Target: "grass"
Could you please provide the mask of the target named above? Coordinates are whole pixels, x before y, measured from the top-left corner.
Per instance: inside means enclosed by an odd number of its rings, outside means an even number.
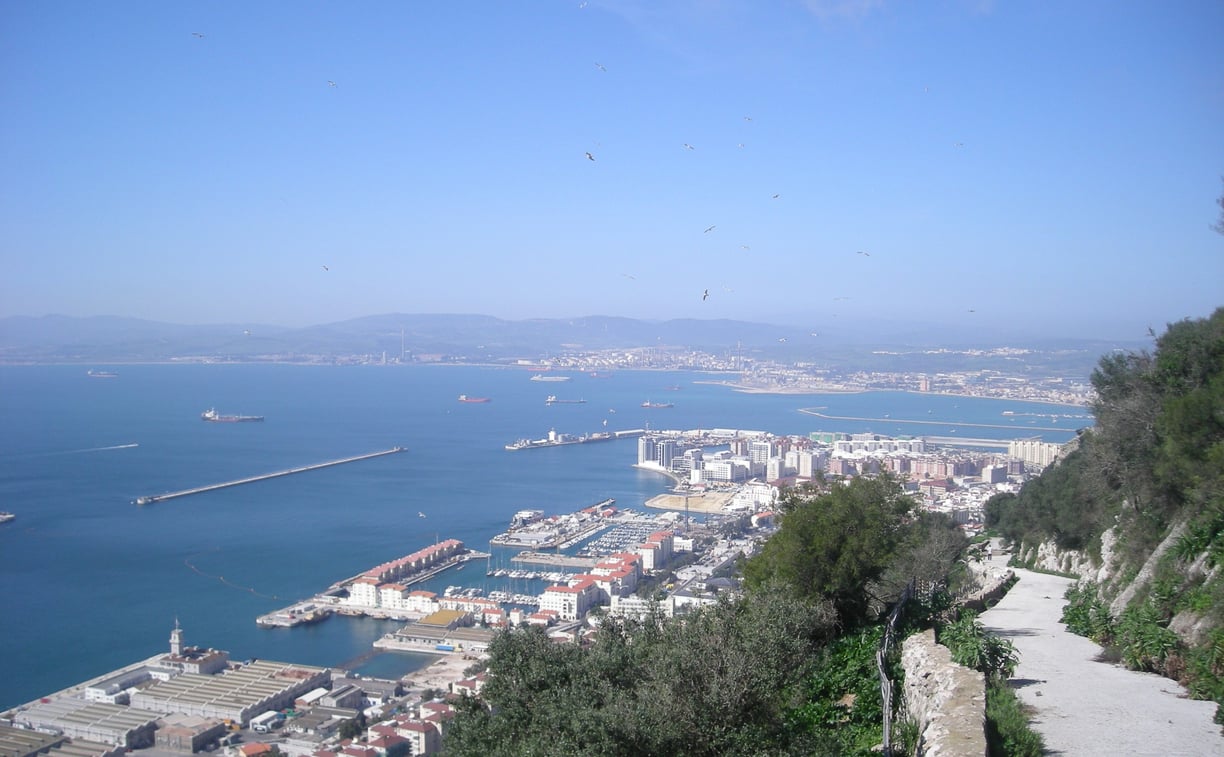
[[[1004,682],[992,677],[988,680],[986,696],[986,729],[988,756],[993,757],[1039,757],[1044,753],[1045,747],[1042,737],[1028,726],[1028,713],[1012,689]]]

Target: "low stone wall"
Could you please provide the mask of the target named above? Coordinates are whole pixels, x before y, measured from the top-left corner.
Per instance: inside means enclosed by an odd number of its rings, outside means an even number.
[[[992,606],[1008,592],[1016,575],[1012,570],[999,570],[991,568],[982,575],[982,587],[975,592],[962,598],[956,603],[963,609],[980,613]]]
[[[902,644],[902,664],[905,672],[904,691],[904,715],[915,721],[919,729],[918,755],[933,757],[982,757],[987,751],[985,731],[985,678],[983,674],[952,662],[950,650],[936,643],[933,629],[909,636]]]

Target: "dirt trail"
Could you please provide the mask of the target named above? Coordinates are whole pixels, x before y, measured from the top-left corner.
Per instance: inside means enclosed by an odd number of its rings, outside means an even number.
[[[1212,702],[1190,700],[1177,682],[1152,674],[1129,671],[1118,665],[1095,661],[1102,648],[1088,639],[1070,633],[1059,620],[1069,579],[1018,569],[1019,581],[997,605],[979,617],[986,629],[1012,641],[1019,653],[1020,663],[1011,682],[1022,702],[1034,709],[1031,726],[1043,736],[1049,755],[1138,755],[1183,756],[1224,755],[1224,741],[1220,727],[1211,723],[1216,707]],[[994,567],[1004,569],[1007,557],[996,554],[991,561]]]

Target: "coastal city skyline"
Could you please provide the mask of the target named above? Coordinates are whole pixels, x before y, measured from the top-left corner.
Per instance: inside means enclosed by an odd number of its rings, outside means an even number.
[[[934,8],[883,2],[592,2],[515,7],[493,4],[429,7],[382,3],[350,7],[132,4],[82,7],[65,17],[53,4],[9,4],[0,11],[7,75],[0,97],[10,169],[1,180],[0,315],[122,316],[180,323],[262,323],[299,327],[381,312],[482,312],[513,319],[607,315],[646,318],[722,318],[802,325],[872,321],[989,330],[1019,325],[1040,334],[1140,339],[1147,329],[1211,312],[1224,274],[1219,218],[1224,57],[1211,32],[1224,23],[1218,4],[1025,6],[955,1]]]

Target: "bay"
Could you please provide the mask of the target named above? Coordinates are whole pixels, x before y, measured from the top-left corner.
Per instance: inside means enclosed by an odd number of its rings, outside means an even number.
[[[679,372],[621,371],[598,377],[574,371],[571,382],[533,383],[527,370],[469,366],[188,365],[92,366],[118,376],[92,379],[78,366],[0,366],[0,509],[18,514],[0,528],[0,677],[7,682],[0,708],[22,703],[164,650],[177,619],[189,643],[229,650],[235,658],[259,657],[396,675],[427,663],[428,655],[370,656],[370,643],[397,625],[393,622],[339,618],[296,629],[259,629],[254,618],[326,588],[335,581],[449,537],[481,550],[520,508],[566,513],[613,496],[619,507],[635,509],[670,485],[663,477],[634,469],[636,442],[632,440],[510,452],[503,445],[520,438],[541,438],[552,428],[565,434],[643,428],[739,428],[800,435],[819,430],[902,435],[953,434],[1000,439],[1038,436],[1061,443],[1089,421],[1083,408],[901,392],[811,395],[746,394],[715,383],[725,377]],[[137,507],[133,499],[395,447],[408,448],[399,454]],[[222,413],[264,415],[263,423],[203,423],[199,414],[212,406]],[[462,575],[451,571],[424,585],[438,592]],[[805,416],[800,408],[815,408],[829,416],[880,419],[853,421]],[[492,398],[487,404],[458,403],[460,393]],[[586,403],[544,405],[547,394]],[[674,403],[667,409],[643,409],[646,400]],[[1033,431],[1052,424],[1060,414],[1060,432]]]

